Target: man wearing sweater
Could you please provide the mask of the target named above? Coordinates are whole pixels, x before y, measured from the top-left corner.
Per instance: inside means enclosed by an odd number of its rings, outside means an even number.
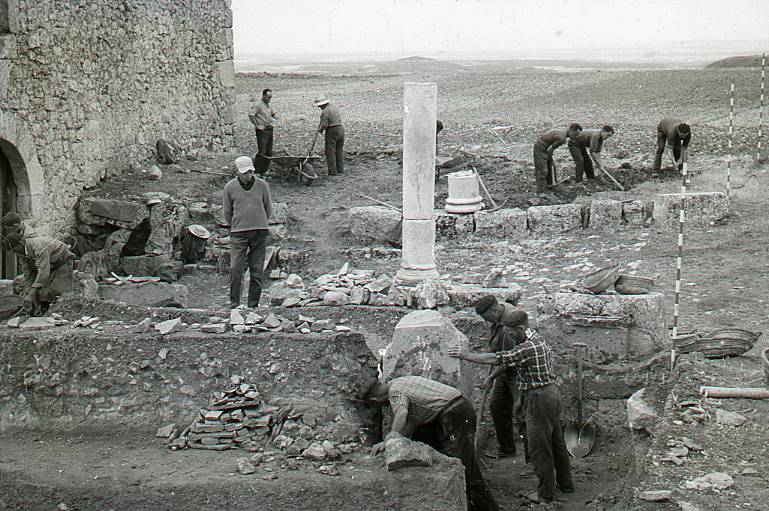
[[[223,196],[223,211],[225,220],[230,226],[230,245],[231,261],[230,284],[230,307],[235,308],[240,305],[241,291],[243,276],[247,263],[250,277],[247,307],[258,307],[262,289],[263,267],[268,234],[268,220],[272,213],[272,204],[269,185],[263,180],[254,175],[255,170],[251,157],[241,156],[234,160],[239,175],[225,185]]]

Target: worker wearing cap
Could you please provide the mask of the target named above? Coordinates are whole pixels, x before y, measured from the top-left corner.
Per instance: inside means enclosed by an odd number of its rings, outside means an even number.
[[[230,283],[230,307],[235,308],[240,306],[241,290],[244,271],[247,264],[250,277],[247,303],[249,307],[258,307],[262,291],[263,268],[269,228],[268,220],[272,213],[272,203],[269,185],[263,180],[254,175],[255,169],[251,158],[247,156],[239,156],[234,162],[238,173],[237,177],[231,180],[225,185],[223,195],[223,212],[225,220],[230,227],[230,248],[231,260]]]
[[[529,496],[532,501],[551,502],[555,499],[555,485],[564,493],[574,492],[574,485],[571,474],[569,456],[561,427],[561,398],[559,389],[555,384],[556,379],[553,369],[553,354],[550,345],[533,331],[527,330],[527,340],[510,350],[493,353],[471,353],[459,344],[451,346],[448,351],[449,356],[480,364],[498,365],[518,368],[518,385],[523,397],[523,407],[526,419],[528,447],[533,460],[538,482],[537,493]]]
[[[196,263],[204,259],[205,255],[207,241],[210,237],[210,233],[204,226],[197,224],[192,224],[183,232],[180,240],[181,246],[181,258],[184,264],[191,264]]]
[[[576,136],[582,131],[582,126],[576,123],[572,123],[567,129],[552,129],[542,133],[533,148],[533,157],[535,169],[535,177],[537,189],[537,193],[543,193],[547,192],[549,186],[554,184],[554,175],[556,170],[553,156],[555,149],[562,145]]]
[[[583,182],[583,172],[589,180],[595,178],[593,166],[593,161],[599,170],[603,171],[603,163],[600,155],[604,141],[611,137],[614,133],[613,126],[606,125],[600,130],[584,130],[575,136],[570,138],[568,144],[570,153],[575,163],[575,182]],[[588,157],[588,148],[590,153]]]
[[[318,132],[321,133],[325,132],[325,153],[328,172],[328,176],[331,176],[344,173],[343,149],[345,136],[340,113],[338,108],[334,105],[324,96],[315,100],[314,104],[322,110]]]
[[[73,255],[68,245],[56,239],[44,236],[35,236],[27,233],[25,227],[18,214],[14,213],[7,213],[3,218],[3,225],[8,246],[16,254],[24,276],[25,282],[23,297],[25,311],[31,316],[42,315],[46,314],[51,303],[64,293],[73,290]]]
[[[680,119],[673,117],[665,117],[657,124],[657,148],[653,168],[653,170],[659,172],[661,168],[663,155],[666,154],[670,160],[675,162],[680,171],[683,167],[683,163],[686,159],[688,152],[688,147],[691,140],[691,130],[689,125]]]
[[[485,382],[491,392],[489,404],[489,408],[496,434],[498,446],[495,450],[487,450],[484,454],[490,457],[499,458],[515,457],[517,452],[513,420],[514,413],[520,404],[520,394],[517,390],[517,370],[513,368],[501,367],[499,371]],[[524,330],[528,325],[528,315],[508,302],[499,303],[493,295],[486,295],[476,302],[476,313],[491,325],[489,340],[489,350],[493,352],[508,351],[525,340]],[[528,463],[528,454],[524,435],[524,449]]]
[[[389,403],[394,415],[391,430],[386,439],[402,436],[426,443],[445,455],[460,459],[465,468],[465,481],[469,511],[497,511],[499,507],[484,480],[479,467],[474,445],[476,417],[472,404],[455,388],[421,376],[403,376],[387,382],[373,380],[364,386],[359,397],[365,402],[380,406]],[[380,442],[372,447],[372,456],[384,451],[385,442]]]
[[[255,171],[261,175],[265,173],[269,166],[270,162],[269,157],[273,156],[273,120],[277,117],[270,104],[272,93],[271,89],[267,88],[262,91],[262,96],[260,100],[257,104],[253,113],[248,116],[255,128],[255,132],[258,148],[258,154],[254,159],[259,168]]]

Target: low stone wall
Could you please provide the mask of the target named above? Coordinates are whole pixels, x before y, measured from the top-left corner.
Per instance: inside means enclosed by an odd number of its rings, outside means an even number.
[[[2,327],[0,331],[0,367],[0,427],[100,424],[130,424],[135,426],[156,427],[171,422],[187,425],[207,405],[212,394],[231,385],[231,377],[235,375],[256,386],[264,401],[270,404],[293,409],[315,417],[319,428],[327,428],[326,434],[334,441],[361,441],[367,411],[349,401],[361,384],[376,374],[376,362],[362,335],[353,333],[297,335],[267,333],[250,336],[198,334],[189,331],[162,337],[157,334],[129,334],[119,334],[78,330],[27,333]]]
[[[440,238],[464,237],[472,234],[514,240],[529,237],[558,235],[585,229],[613,230],[625,227],[649,227],[654,222],[664,226],[677,223],[680,206],[680,194],[658,194],[653,201],[633,200],[594,199],[588,203],[561,204],[531,207],[525,210],[515,208],[492,211],[479,211],[469,214],[455,214],[435,209],[436,236]],[[367,242],[391,242],[400,217],[397,211],[382,207],[367,207],[363,208],[351,208],[349,215],[350,226],[356,240]],[[722,192],[699,192],[687,194],[687,224],[693,226],[706,226],[728,215],[728,201]]]

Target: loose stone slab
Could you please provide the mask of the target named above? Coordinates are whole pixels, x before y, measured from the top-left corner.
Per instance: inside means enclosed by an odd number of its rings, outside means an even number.
[[[640,389],[630,396],[626,403],[628,423],[629,429],[638,430],[648,430],[653,426],[657,418],[657,414],[654,409],[645,399],[645,389]]]
[[[518,284],[511,283],[506,287],[495,287],[491,288],[478,285],[453,283],[448,290],[449,300],[449,305],[458,308],[469,308],[474,307],[477,301],[482,297],[487,295],[491,295],[496,297],[498,301],[507,301],[514,304],[519,300],[523,290]]]
[[[710,223],[725,218],[729,212],[729,201],[723,192],[695,192],[686,195],[685,212],[685,220],[687,225],[706,226]],[[672,227],[677,226],[681,208],[681,194],[657,194],[654,199],[653,219],[656,223]]]
[[[401,213],[395,210],[389,208],[378,206],[367,206],[363,207],[354,207],[349,210],[348,217],[351,230],[353,237],[357,240],[366,242],[373,241],[386,242],[391,241],[392,236],[392,231],[397,229],[398,225],[401,220]]]
[[[449,213],[442,210],[435,210],[434,214],[436,235],[448,237],[468,235],[475,231],[474,215],[472,213],[466,214],[459,214]]]
[[[594,200],[590,203],[589,224],[589,228],[598,229],[615,229],[622,224],[622,202],[615,200],[608,199],[604,200]]]
[[[532,207],[527,210],[528,224],[529,230],[535,234],[556,234],[576,230],[582,228],[582,206],[578,204],[559,204],[561,205],[538,206]]]
[[[495,211],[479,211],[475,213],[475,232],[480,235],[511,239],[517,239],[525,237],[529,234],[528,229],[528,219],[527,212],[518,208],[511,208],[509,209],[502,209]]]
[[[402,376],[411,375],[423,376],[457,388],[468,398],[472,398],[472,372],[467,363],[448,356],[448,347],[457,344],[468,346],[467,337],[455,327],[453,323],[435,310],[421,310],[406,314],[394,328],[393,339],[383,359],[383,376],[386,381]]]
[[[385,460],[388,471],[393,471],[407,467],[426,467],[431,465],[433,460],[433,456],[431,451],[435,451],[429,446],[421,442],[415,442],[398,435],[387,439],[385,443]]]
[[[188,298],[189,292],[187,286],[180,284],[173,284],[162,282],[150,282],[139,284],[126,284],[121,286],[107,285],[99,285],[99,297],[104,300],[111,300],[119,302],[124,302],[132,305],[155,306],[175,306],[186,307],[188,304]]]
[[[647,215],[647,206],[644,201],[634,200],[633,201],[623,202],[622,205],[622,216],[623,220],[627,225],[637,227],[642,227],[646,221]]]

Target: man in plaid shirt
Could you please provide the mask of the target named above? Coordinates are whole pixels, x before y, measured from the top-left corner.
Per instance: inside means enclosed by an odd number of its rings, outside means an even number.
[[[561,403],[560,392],[554,383],[556,379],[553,371],[552,350],[546,340],[539,338],[533,331],[527,330],[527,340],[511,350],[494,353],[472,353],[464,351],[462,346],[456,345],[449,348],[449,356],[481,364],[518,367],[518,384],[523,394],[523,404],[526,421],[528,448],[533,459],[538,481],[537,495],[540,502],[553,502],[556,483],[559,489],[565,493],[570,493],[575,490],[570,470],[569,454],[566,447],[561,426]]]
[[[476,417],[472,404],[455,388],[433,380],[419,376],[403,376],[387,382],[376,380],[371,382],[362,390],[360,398],[364,401],[372,404],[383,405],[389,402],[394,415],[391,430],[387,438],[399,434],[427,444],[446,455],[460,459],[464,465],[467,497],[469,511],[499,511],[499,507],[484,481],[477,460],[474,444]],[[372,447],[372,456],[384,451],[384,442],[380,442]]]

